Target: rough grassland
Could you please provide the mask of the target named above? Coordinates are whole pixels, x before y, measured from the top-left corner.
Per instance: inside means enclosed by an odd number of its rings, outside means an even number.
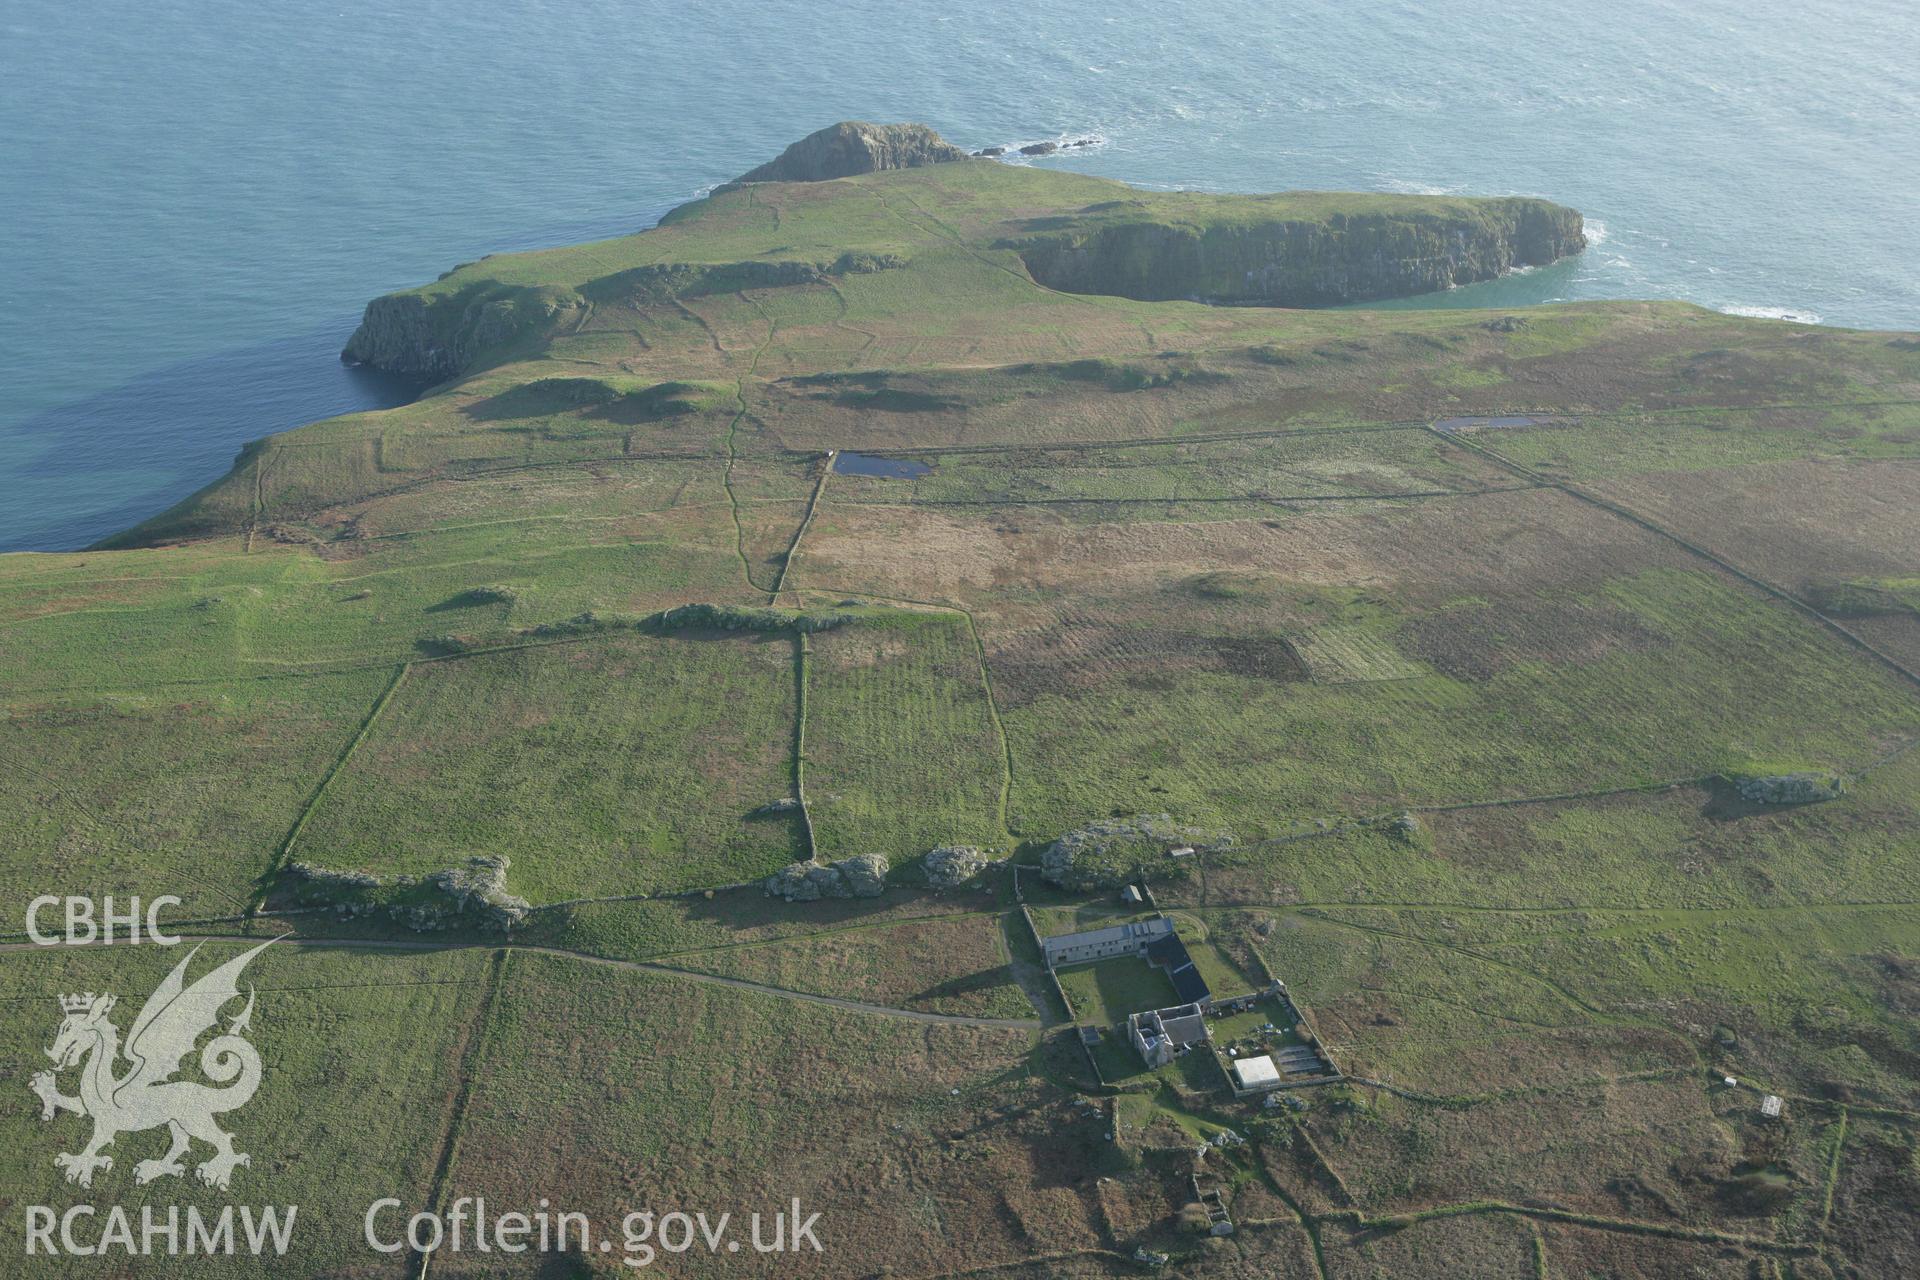
[[[233,915],[251,901],[257,878],[270,870],[289,832],[358,730],[392,672],[366,671],[305,679],[196,685],[167,691],[57,700],[21,698],[0,712],[0,812],[7,814],[0,849],[0,887],[15,906],[4,931],[21,931],[25,904],[39,894],[176,895],[183,900],[175,915],[203,918]]]
[[[998,814],[1004,763],[978,658],[964,618],[949,614],[891,614],[883,619],[822,634],[811,641],[807,733],[808,793],[821,857],[832,858],[877,851],[901,863],[941,844],[1004,845],[1007,839]]]
[[[1722,782],[1646,793],[1423,813],[1416,838],[1406,839],[1383,824],[1322,830],[1309,824],[1287,837],[1209,856],[1204,895],[1212,904],[1416,904],[1562,913],[1609,907],[1703,911],[1911,901],[1911,865],[1920,852],[1920,754],[1910,751],[1856,781],[1848,795],[1827,805],[1795,808],[1751,804]],[[1203,887],[1191,880],[1177,892],[1198,895]]]
[[[1423,430],[1304,434],[1247,440],[1112,448],[1003,450],[921,455],[914,459],[932,466],[932,473],[906,481],[855,476],[835,477],[834,501],[925,505],[1018,506],[1031,504],[1087,509],[1095,519],[1151,519],[1157,506],[1175,509],[1168,518],[1199,519],[1205,507],[1226,504],[1255,508],[1273,501],[1459,492],[1513,483],[1513,476],[1495,471],[1478,457]]]
[[[952,1249],[986,1263],[1093,1243],[1090,1192],[1063,1185],[1044,1170],[1069,1168],[1076,1139],[1065,1131],[1040,1136],[1032,1160],[1004,1161],[1037,1126],[1017,1114],[1048,1103],[1048,1091],[1020,1065],[1030,1045],[1023,1032],[923,1025],[801,1004],[674,979],[571,967],[559,961],[524,956],[514,960],[467,1117],[451,1184],[503,1204],[537,1186],[609,1229],[631,1207],[698,1206],[739,1217],[784,1207],[796,1195],[820,1220],[823,1255],[686,1257],[690,1274],[843,1274],[845,1252],[913,1274],[939,1270]],[[471,1256],[462,1274],[487,1274]]]
[[[300,841],[297,856],[324,866],[416,874],[453,866],[476,854],[505,854],[513,860],[509,888],[536,902],[676,889],[736,881],[765,874],[797,855],[799,836],[791,817],[749,818],[750,812],[790,793],[790,730],[794,679],[792,646],[783,638],[681,634],[664,638],[615,633],[585,641],[416,666],[316,811]]]
[[[1009,973],[1001,920],[994,915],[970,914],[878,928],[860,928],[794,941],[749,944],[674,956],[666,962],[676,967],[733,977],[772,986],[928,1012],[1010,1018],[1031,1018],[1034,1012]]]
[[[672,964],[683,954],[713,952],[730,945],[788,940],[845,929],[889,926],[907,921],[930,920],[983,907],[991,901],[984,896],[938,895],[892,887],[876,899],[826,899],[811,903],[790,903],[768,895],[759,883],[744,888],[668,898],[581,903],[540,911],[515,936],[533,945],[550,945],[592,956],[619,959],[660,958]],[[1005,907],[1004,891],[998,891],[992,905]]]
[[[958,600],[978,610],[1014,759],[1013,828],[1036,839],[1114,811],[1174,811],[1258,837],[1300,818],[1651,783],[1789,759],[1853,768],[1920,726],[1920,706],[1897,680],[1790,610],[1625,522],[1548,491],[1487,496],[1363,514],[1340,512],[1204,525],[1069,526],[1025,515],[1017,525],[969,516],[832,507],[816,521],[800,580],[814,589]],[[1372,654],[1358,673],[1323,660],[1332,634],[1348,653]],[[1251,574],[1254,591],[1221,599],[1217,571]],[[1262,633],[1298,633],[1299,646],[1280,649]],[[1072,613],[1046,596],[1072,589]]]
[[[235,1171],[230,1194],[204,1188],[190,1174],[209,1149],[195,1145],[187,1177],[135,1186],[134,1163],[165,1153],[165,1130],[123,1134],[109,1150],[115,1162],[87,1192],[65,1185],[52,1157],[80,1149],[92,1124],[67,1112],[47,1123],[22,1077],[0,1106],[0,1176],[14,1204],[126,1206],[138,1239],[140,1206],[196,1205],[207,1216],[229,1204],[299,1206],[288,1257],[195,1258],[193,1275],[219,1277],[338,1273],[399,1277],[403,1270],[366,1250],[358,1226],[371,1200],[389,1194],[418,1205],[427,1197],[459,1082],[451,1069],[476,1022],[488,978],[489,956],[479,951],[444,955],[355,955],[277,945],[253,961],[244,976],[257,990],[257,1010],[248,1037],[261,1054],[264,1083],[251,1103],[220,1121],[252,1163]],[[186,954],[186,949],[116,948],[0,955],[10,990],[0,1041],[9,1062],[41,1065],[61,1019],[57,994],[109,990],[121,998],[113,1017],[124,1035],[153,986]],[[40,1258],[14,1274],[98,1276],[102,1258]],[[206,943],[190,969],[189,982],[235,952],[237,943]]]

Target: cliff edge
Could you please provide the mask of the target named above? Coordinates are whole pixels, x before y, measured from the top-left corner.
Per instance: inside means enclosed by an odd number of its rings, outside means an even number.
[[[652,230],[591,246],[492,257],[457,268],[432,284],[374,299],[342,353],[345,359],[439,382],[544,353],[546,342],[624,312],[674,306],[682,298],[820,285],[830,277],[905,269],[921,256],[959,252],[997,261],[1049,290],[1147,300],[1193,300],[1223,305],[1319,307],[1434,292],[1553,262],[1586,247],[1580,213],[1544,200],[1315,192],[1245,195],[1146,191],[1088,175],[974,161],[925,125],[842,122],[802,139],[737,181],[670,213]],[[786,224],[745,212],[757,200],[766,207],[801,201],[811,213]],[[896,188],[941,231],[899,217],[885,196]],[[761,183],[825,183],[811,192],[753,194]]]
[[[1546,265],[1585,249],[1582,215],[1570,208],[1533,198],[1450,199],[1310,193],[1265,197],[1204,196],[1179,193],[1094,207],[1068,219],[1048,219],[1032,233],[1004,238],[994,247],[1014,249],[1037,282],[1065,292],[1108,294],[1146,301],[1191,300],[1223,305],[1314,307],[1409,296],[1492,279],[1518,268]]]

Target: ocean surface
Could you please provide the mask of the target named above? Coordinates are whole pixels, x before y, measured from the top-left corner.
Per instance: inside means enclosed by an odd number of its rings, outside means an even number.
[[[1594,246],[1580,259],[1421,303],[1508,306],[1568,298],[1674,297],[1733,312],[1856,327],[1919,328],[1920,8],[1908,0],[1625,0],[1605,5],[1497,0],[1027,3],[552,0],[330,0],[303,6],[227,0],[7,0],[0,4],[0,550],[73,548],[146,517],[222,474],[244,441],[340,412],[401,402],[417,389],[337,363],[364,301],[483,254],[629,232],[835,119],[921,120],[968,147],[1094,134],[1101,146],[1043,162],[1159,187],[1238,191],[1303,188],[1544,195],[1583,209]]]

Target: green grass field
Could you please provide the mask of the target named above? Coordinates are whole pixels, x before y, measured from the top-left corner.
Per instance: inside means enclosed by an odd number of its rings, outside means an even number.
[[[1178,997],[1166,974],[1138,957],[1126,956],[1059,969],[1056,973],[1080,1023],[1110,1030],[1125,1023],[1129,1014],[1177,1005]]]
[[[1000,813],[1004,760],[981,668],[965,619],[951,615],[897,613],[813,638],[809,674],[807,741],[809,802],[822,858],[878,851],[897,862],[915,858],[941,843],[1002,847],[1008,841]]]
[[[615,633],[585,641],[415,666],[317,807],[301,836],[296,856],[329,867],[421,875],[481,853],[511,857],[510,888],[537,903],[573,898],[674,890],[755,878],[798,856],[800,834],[791,816],[753,817],[753,811],[790,793],[793,648],[785,638],[682,634],[660,637]]]
[[[43,893],[75,893],[181,897],[176,917],[229,917],[248,906],[259,878],[271,871],[289,835],[359,729],[393,672],[372,670],[288,680],[215,682],[141,692],[48,699],[22,697],[0,714],[0,809],[7,814],[0,883],[20,909],[4,930],[19,932],[26,902]]]

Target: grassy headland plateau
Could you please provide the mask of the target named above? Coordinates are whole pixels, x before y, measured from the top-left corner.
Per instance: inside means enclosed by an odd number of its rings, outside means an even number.
[[[1511,312],[1310,310],[1461,285],[1580,252],[1581,216],[1543,199],[1166,193],[963,155],[924,129],[841,125],[630,237],[477,261],[371,304],[345,355],[436,381],[416,403],[263,438],[194,497],[85,553],[0,557],[0,883],[21,907],[36,894],[179,894],[204,933],[325,935],[354,952],[278,947],[259,1015],[283,1045],[264,1090],[332,1107],[335,1057],[372,1064],[342,1124],[266,1104],[234,1125],[325,1204],[352,1199],[336,1170],[384,1169],[413,1203],[551,1196],[611,1224],[622,1207],[806,1200],[829,1251],[781,1264],[820,1274],[1134,1274],[1138,1248],[1196,1275],[1903,1276],[1920,1264],[1920,661],[1920,338],[1732,318],[1678,303],[1575,304]],[[1286,981],[1346,1081],[1264,1109],[1191,1064],[1102,1083],[1039,964],[1030,921],[1100,921],[1128,874],[1143,876],[1217,975]],[[115,951],[16,952],[19,1062],[50,1040],[55,990],[150,990],[156,961]],[[1,1114],[13,1201],[60,1204],[54,1139],[22,1092]],[[1227,1127],[1252,1140],[1205,1156],[1240,1229],[1222,1240],[1182,1232],[1196,1145]],[[357,1250],[360,1218],[345,1209],[302,1241],[309,1273],[413,1274]],[[481,910],[436,888],[473,859],[507,859]],[[759,887],[781,869],[822,896],[789,904]],[[1046,883],[1055,840],[1100,857]],[[433,1275],[532,1274],[468,1254]],[[962,847],[949,877],[920,863],[935,846]],[[420,955],[424,939],[493,953]],[[688,1260],[736,1273],[761,1259]]]

